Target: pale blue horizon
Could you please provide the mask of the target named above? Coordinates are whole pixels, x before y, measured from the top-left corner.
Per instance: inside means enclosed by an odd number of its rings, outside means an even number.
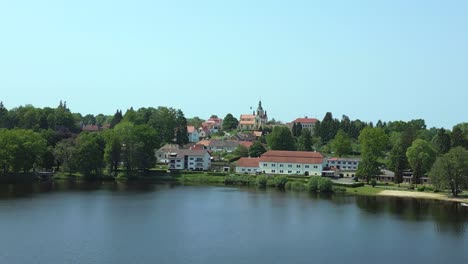
[[[112,114],[118,109],[165,106],[182,109],[187,117],[197,116],[206,119],[213,113],[223,118],[229,112],[237,117],[256,107],[260,98],[270,117],[286,122],[305,116],[322,119],[327,111],[339,119],[343,115],[368,122],[425,119],[428,126],[451,128],[456,124],[468,121],[467,101],[468,95],[468,2],[451,0],[445,1],[426,0],[366,1],[265,1],[152,1],[148,0],[122,1],[62,1],[56,0],[34,1],[19,0],[0,2],[0,99],[8,109],[29,103],[38,107],[55,107],[61,99],[66,101],[72,111],[84,114]]]

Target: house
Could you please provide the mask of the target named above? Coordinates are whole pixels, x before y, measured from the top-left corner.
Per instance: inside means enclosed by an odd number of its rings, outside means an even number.
[[[222,124],[223,120],[222,119],[217,117],[218,116],[212,116],[211,118],[201,124],[203,129],[207,129],[211,134],[213,133],[217,133],[222,130]]]
[[[240,116],[238,128],[241,130],[256,130],[265,127],[268,121],[268,119],[267,112],[263,109],[261,101],[259,101],[258,107],[256,111],[253,112],[253,114],[243,114]]]
[[[211,166],[211,157],[207,150],[198,150],[184,149],[180,149],[174,152],[169,155],[169,170],[200,170],[207,171]]]
[[[247,174],[256,174],[260,172],[261,172],[259,165],[260,161],[260,158],[241,157],[236,163],[236,167],[235,171],[236,173]]]
[[[179,150],[179,146],[175,144],[166,144],[155,152],[156,160],[157,158],[157,163],[168,163],[170,154],[175,152]]]
[[[269,174],[301,175],[310,176],[321,176],[323,168],[325,167],[325,158],[321,153],[317,152],[293,151],[283,151],[271,150],[261,155],[259,167],[264,173]]]
[[[339,158],[334,157],[330,158],[326,158],[326,167],[323,174],[324,176],[345,177],[354,177],[356,176],[356,172],[358,168],[360,160],[359,158]]]
[[[234,140],[212,140],[208,146],[208,150],[212,151],[213,152],[219,152],[230,153],[234,151],[240,144],[240,141]]]
[[[308,129],[312,133],[314,132],[315,124],[316,124],[318,120],[315,118],[308,118],[307,116],[303,118],[298,118],[291,122],[292,123],[287,123],[291,130],[292,128],[292,127],[295,123],[296,125],[298,124],[302,126],[302,129]]]
[[[207,127],[203,127],[203,126],[198,129],[199,137],[200,138],[204,138],[202,139],[209,137],[211,135],[210,131]]]
[[[189,142],[198,142],[200,140],[200,136],[198,130],[193,126],[187,126],[187,130]]]
[[[82,127],[82,131],[85,132],[98,132],[102,130],[99,126],[95,125],[86,125]]]

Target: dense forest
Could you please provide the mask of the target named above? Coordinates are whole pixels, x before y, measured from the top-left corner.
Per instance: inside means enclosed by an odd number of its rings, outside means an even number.
[[[168,107],[129,109],[123,115],[121,110],[117,110],[113,116],[107,116],[100,114],[96,116],[90,115],[83,116],[78,113],[72,113],[65,102],[61,102],[56,108],[37,108],[30,105],[22,106],[8,110],[0,102],[0,164],[3,175],[33,172],[40,170],[57,170],[71,174],[79,172],[86,177],[97,177],[105,173],[109,175],[116,175],[120,164],[124,164],[123,172],[129,176],[154,167],[156,161],[154,151],[163,144],[169,142],[181,145],[188,143],[187,128],[187,121],[182,111]],[[82,132],[82,128],[88,125],[95,125],[101,133]]]

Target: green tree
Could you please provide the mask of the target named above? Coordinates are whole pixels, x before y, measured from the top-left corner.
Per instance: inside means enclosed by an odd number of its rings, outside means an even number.
[[[359,142],[361,146],[362,159],[357,170],[357,174],[359,178],[364,178],[368,184],[369,181],[380,173],[379,164],[377,160],[378,158],[383,156],[383,153],[386,149],[389,143],[389,137],[387,136],[382,128],[378,128],[366,127],[361,132],[359,136]]]
[[[2,101],[0,101],[0,128],[9,128],[8,115],[8,111],[4,106]]]
[[[267,142],[270,149],[275,150],[295,150],[295,142],[293,137],[288,127],[284,126],[279,126],[274,128],[272,132],[267,136]]]
[[[310,130],[306,128],[301,130],[301,134],[299,138],[298,139],[297,150],[304,151],[312,151],[312,136]]]
[[[72,156],[75,149],[75,143],[73,139],[64,139],[56,144],[53,151],[54,156],[57,167],[57,171],[59,171],[62,165],[62,170],[70,174],[74,172],[74,164],[72,164]]]
[[[365,127],[361,132],[359,136],[359,142],[361,145],[362,156],[369,155],[379,157],[383,156],[383,152],[387,149],[389,142],[389,137],[387,136],[382,128],[377,128]]]
[[[95,177],[101,175],[102,169],[104,166],[104,151],[105,143],[103,138],[101,134],[95,133],[81,133],[76,142],[76,146],[72,155],[73,161],[76,163],[77,169],[80,172],[86,177]]]
[[[393,146],[390,152],[389,158],[390,162],[390,169],[394,171],[395,174],[394,181],[398,184],[403,182],[403,171],[409,166],[408,163],[406,155],[406,150],[403,144],[401,139],[398,139],[396,143]]]
[[[442,156],[438,157],[431,169],[429,175],[433,184],[437,189],[442,190],[449,188],[453,196],[457,197],[463,189],[468,187],[468,151],[462,147],[457,147],[451,149],[448,153]]]
[[[408,149],[406,153],[407,158],[411,167],[413,171],[413,178],[412,180],[414,184],[420,184],[420,179],[425,173],[429,171],[435,160],[436,154],[431,145],[431,144],[426,141],[421,139],[416,139],[413,143]]]
[[[177,110],[176,117],[176,129],[175,127],[176,133],[176,143],[180,146],[182,146],[189,143],[188,135],[187,126],[187,121],[182,111],[181,110]]]
[[[453,129],[452,134],[452,147],[461,147],[468,148],[468,141],[462,130],[459,126],[455,126]]]
[[[332,141],[331,143],[331,147],[335,154],[339,156],[340,157],[350,154],[352,150],[351,141],[350,137],[342,130],[339,130],[335,137]]]
[[[114,176],[117,175],[118,167],[120,160],[121,162],[122,141],[120,135],[113,129],[109,129],[111,130],[106,130],[103,135],[104,135],[105,142],[104,159],[105,163],[109,166],[111,171],[113,172]]]
[[[443,129],[439,129],[436,136],[434,137],[433,142],[435,149],[439,155],[445,154],[446,153],[450,150],[451,146],[451,140],[449,135],[446,131],[446,130],[442,128]]]
[[[0,155],[5,174],[10,167],[14,173],[16,173],[21,171],[28,172],[42,162],[41,158],[47,149],[46,142],[39,133],[36,133],[30,130],[18,129],[11,130],[0,130],[0,147],[2,150]]]
[[[244,157],[248,157],[249,155],[249,149],[246,147],[242,145],[238,145],[234,151],[233,154],[237,155],[235,156]]]
[[[263,144],[259,141],[256,141],[250,146],[249,151],[249,156],[252,157],[260,157],[264,152],[265,154],[266,150]]]
[[[113,128],[123,120],[122,110],[121,112],[121,110],[117,110],[112,119],[110,124],[110,128]]]
[[[187,124],[193,126],[197,129],[201,127],[203,122],[205,122],[205,120],[201,119],[197,116],[196,117],[190,118],[187,119]]]
[[[222,126],[223,128],[223,130],[232,130],[237,128],[238,126],[239,121],[230,113],[228,113],[223,120]]]

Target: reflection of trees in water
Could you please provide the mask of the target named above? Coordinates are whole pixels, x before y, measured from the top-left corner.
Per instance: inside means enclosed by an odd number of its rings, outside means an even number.
[[[429,220],[434,222],[434,226],[437,232],[449,233],[454,236],[462,236],[466,231],[466,225],[468,222],[468,209],[463,207],[456,203],[450,202],[435,201],[418,199],[390,197],[376,197],[356,196],[356,205],[361,209],[368,213],[375,214],[385,214],[406,221],[420,222]]]

